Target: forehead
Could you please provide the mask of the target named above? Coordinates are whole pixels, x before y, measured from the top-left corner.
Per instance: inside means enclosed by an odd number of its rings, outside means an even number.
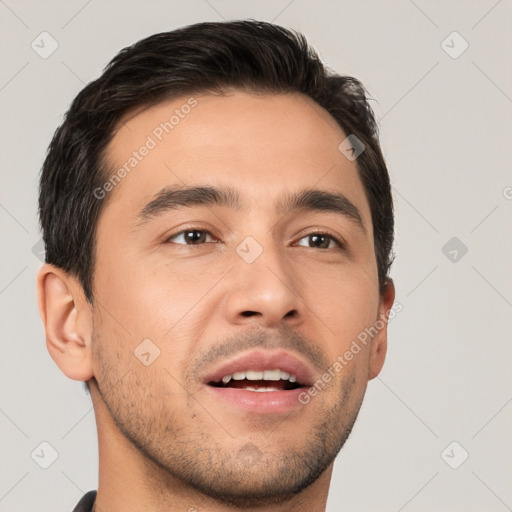
[[[224,143],[248,143],[247,136],[251,136],[251,143],[269,143],[268,139],[254,139],[258,132],[263,135],[270,130],[277,132],[276,128],[286,127],[287,129],[279,132],[278,143],[291,142],[299,137],[309,139],[313,145],[324,139],[326,131],[330,131],[336,140],[344,133],[335,120],[319,105],[307,96],[299,93],[275,93],[249,92],[233,89],[229,89],[220,93],[183,95],[179,97],[160,101],[154,104],[142,106],[124,115],[119,122],[113,142],[116,145],[127,143],[137,144],[140,133],[153,134],[156,139],[160,139],[159,128],[165,129],[160,142],[170,139],[182,142],[193,132],[201,142],[207,143],[230,136]],[[170,122],[166,129],[160,125]],[[258,131],[265,126],[267,131]]]
[[[249,204],[270,202],[286,190],[297,190],[309,187],[337,190],[343,193],[357,205],[368,222],[370,214],[355,162],[347,158],[338,148],[347,136],[334,119],[321,107],[303,94],[257,94],[238,91],[231,91],[222,95],[205,94],[181,97],[167,100],[131,113],[123,118],[108,148],[107,156],[112,172],[122,176],[110,192],[115,208],[133,209],[141,205],[164,187],[171,185],[227,185],[240,189]]]

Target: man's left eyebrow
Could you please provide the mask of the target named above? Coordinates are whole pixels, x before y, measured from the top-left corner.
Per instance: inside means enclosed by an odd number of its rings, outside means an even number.
[[[332,192],[327,190],[315,189],[305,189],[292,194],[289,193],[278,202],[277,209],[279,213],[284,214],[303,209],[305,210],[321,212],[332,212],[348,219],[366,234],[366,227],[362,216],[359,210],[352,201],[342,194],[338,192]]]

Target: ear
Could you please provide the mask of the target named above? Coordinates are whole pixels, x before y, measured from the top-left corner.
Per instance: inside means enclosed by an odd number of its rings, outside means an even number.
[[[395,288],[392,279],[387,279],[382,289],[379,302],[378,315],[376,322],[376,326],[378,330],[377,334],[373,337],[371,347],[368,381],[378,376],[383,366],[387,349],[387,331],[389,316],[389,312],[393,304],[395,297]]]
[[[86,381],[93,377],[91,350],[92,322],[92,307],[86,299],[81,286],[75,278],[59,268],[49,264],[44,264],[37,275],[38,305],[40,314],[46,333],[46,345],[51,357],[67,377],[75,380]]]

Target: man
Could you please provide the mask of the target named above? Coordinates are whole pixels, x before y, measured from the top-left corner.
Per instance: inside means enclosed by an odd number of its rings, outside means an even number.
[[[118,53],[99,78],[80,91],[52,141],[42,170],[39,205],[47,259],[38,276],[38,297],[49,352],[65,376],[87,383],[94,406],[99,441],[99,486],[83,498],[74,511],[232,511],[324,511],[333,464],[356,419],[368,381],[379,374],[386,354],[388,318],[396,295],[389,274],[393,236],[393,210],[389,177],[379,145],[375,120],[362,85],[355,79],[327,71],[303,36],[266,22],[243,21],[223,23],[204,23],[149,37]]]

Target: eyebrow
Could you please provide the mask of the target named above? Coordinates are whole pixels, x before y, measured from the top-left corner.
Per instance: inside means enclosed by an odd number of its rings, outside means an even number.
[[[158,192],[153,198],[140,212],[137,217],[137,226],[141,226],[152,219],[170,211],[184,207],[201,206],[221,206],[240,211],[243,207],[238,190],[229,187],[195,186],[175,186],[166,187]],[[323,212],[333,212],[343,216],[351,221],[360,229],[366,233],[365,223],[357,207],[344,194],[317,189],[305,189],[294,193],[288,192],[278,200],[276,207],[276,213],[283,215],[299,210],[305,210]]]

